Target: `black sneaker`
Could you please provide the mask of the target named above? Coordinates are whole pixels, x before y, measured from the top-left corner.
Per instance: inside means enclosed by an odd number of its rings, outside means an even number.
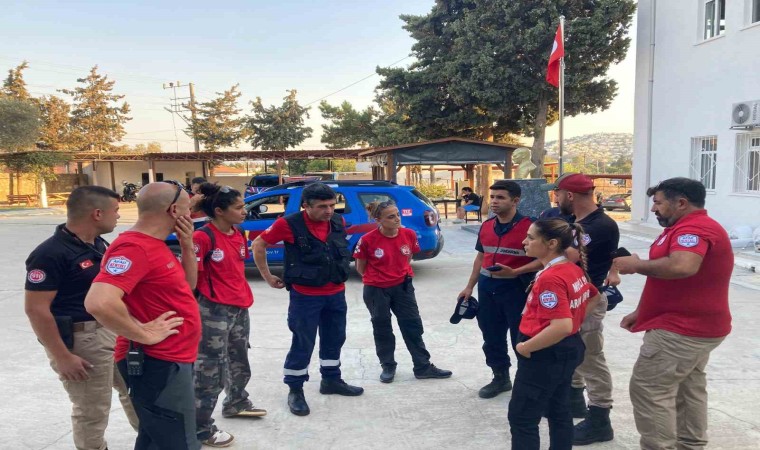
[[[451,377],[452,373],[451,371],[441,369],[437,368],[434,364],[430,364],[424,369],[419,371],[415,371],[415,377],[418,379],[427,379],[431,378],[438,379],[447,378]]]
[[[345,396],[360,396],[365,390],[361,387],[349,385],[342,379],[332,380],[328,380],[322,379],[320,386],[320,393],[328,395],[331,394],[335,394]]]
[[[396,369],[395,365],[392,367],[384,367],[380,376],[380,381],[384,383],[390,383],[394,380]]]

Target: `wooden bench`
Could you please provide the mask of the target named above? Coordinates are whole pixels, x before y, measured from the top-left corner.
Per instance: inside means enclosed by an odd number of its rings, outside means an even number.
[[[29,194],[19,194],[15,195],[8,195],[7,197],[9,205],[19,205],[24,204],[30,206],[37,203],[37,195]]]

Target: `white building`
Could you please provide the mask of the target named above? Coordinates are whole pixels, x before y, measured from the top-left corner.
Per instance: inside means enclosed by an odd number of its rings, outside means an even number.
[[[645,189],[667,178],[683,176],[701,180],[708,189],[706,205],[708,213],[728,229],[741,223],[760,227],[760,0],[639,0],[638,5],[638,21],[636,49],[636,79],[634,128],[633,201],[632,220],[656,223]],[[736,103],[745,103],[748,107],[735,110]],[[732,127],[744,119],[743,128]],[[754,129],[746,126],[755,122]]]

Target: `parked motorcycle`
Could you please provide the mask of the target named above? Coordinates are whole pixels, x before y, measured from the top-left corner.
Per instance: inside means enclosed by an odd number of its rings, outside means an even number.
[[[136,201],[139,188],[136,184],[125,181],[122,181],[123,187],[121,198],[121,202],[128,202]]]

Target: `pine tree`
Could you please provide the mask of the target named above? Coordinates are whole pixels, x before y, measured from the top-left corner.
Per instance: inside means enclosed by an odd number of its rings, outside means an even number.
[[[94,66],[87,77],[76,80],[83,85],[70,90],[64,89],[60,91],[73,97],[73,108],[71,115],[72,146],[76,149],[82,151],[111,151],[115,143],[119,141],[126,133],[123,125],[131,119],[128,115],[130,111],[129,105],[125,102],[120,105],[116,104],[126,96],[112,93],[115,82],[106,76],[97,73],[98,66]]]
[[[26,87],[26,83],[23,77],[23,71],[28,68],[28,61],[23,61],[20,65],[8,71],[8,76],[4,81],[2,89],[0,92],[0,97],[5,96],[15,98],[24,101],[30,101],[32,98]]]
[[[39,99],[42,123],[40,129],[40,146],[43,148],[56,151],[69,150],[72,144],[70,112],[70,105],[59,97],[50,95]]]
[[[237,102],[242,94],[236,90],[240,86],[236,84],[229,89],[221,93],[217,93],[217,98],[205,103],[200,103],[196,108],[196,119],[186,118],[190,125],[185,133],[202,143],[206,151],[214,151],[226,147],[234,147],[247,136],[244,127],[246,119],[239,116],[242,110],[237,106]]]

